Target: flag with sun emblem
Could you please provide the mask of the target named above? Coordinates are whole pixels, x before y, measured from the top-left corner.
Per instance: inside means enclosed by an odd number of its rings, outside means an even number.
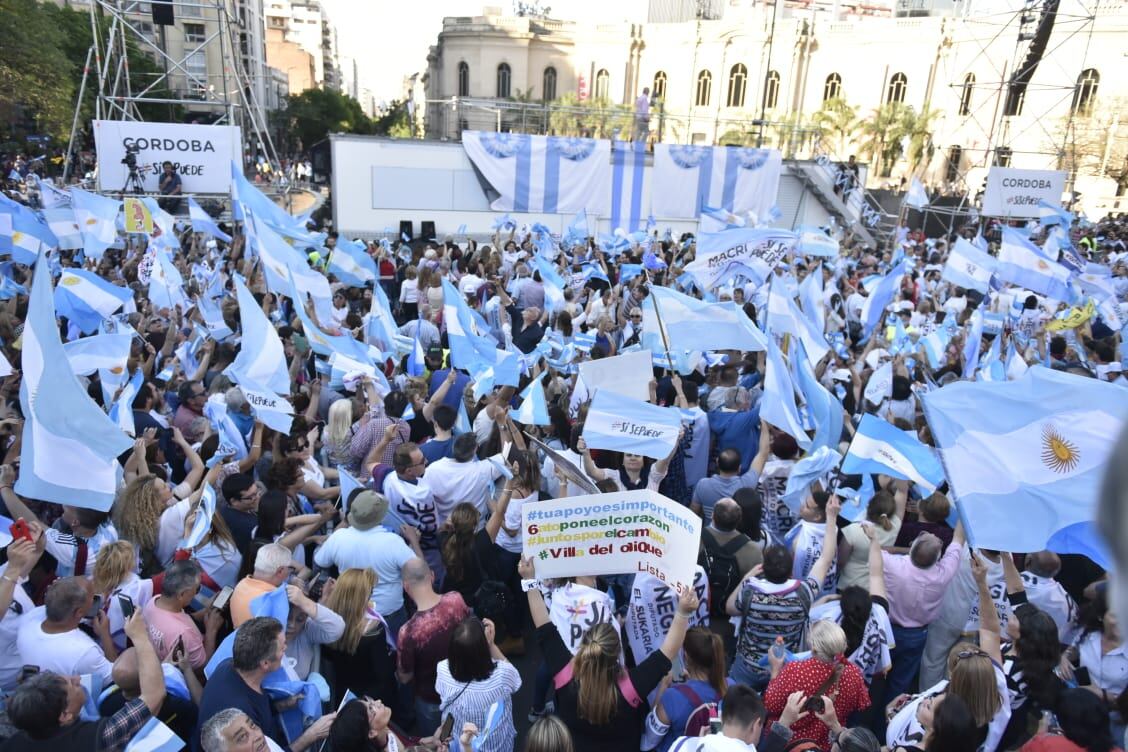
[[[1111,450],[1128,417],[1128,392],[1118,385],[1035,366],[1017,380],[1001,382],[956,382],[923,396],[924,411],[944,465],[944,470],[974,546],[1023,553],[1047,549],[1065,553],[1083,553],[1095,559],[1104,558],[1096,533],[1095,515],[1100,485]]]

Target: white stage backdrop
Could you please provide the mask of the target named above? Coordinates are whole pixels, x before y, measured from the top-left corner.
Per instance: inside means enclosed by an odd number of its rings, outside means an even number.
[[[125,186],[129,168],[122,162],[130,145],[138,148],[137,159],[140,174],[146,191],[156,192],[162,163],[167,160],[173,163],[181,177],[183,193],[229,193],[231,182],[231,162],[242,163],[242,146],[241,133],[239,127],[129,121],[102,121],[94,121],[98,164],[99,188],[104,191],[119,191]]]

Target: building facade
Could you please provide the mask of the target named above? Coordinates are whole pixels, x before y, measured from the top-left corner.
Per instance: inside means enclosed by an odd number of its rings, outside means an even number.
[[[974,190],[990,164],[1072,170],[1080,182],[1099,171],[1092,154],[1103,151],[1123,161],[1118,125],[1107,126],[1128,94],[1128,82],[1113,74],[1123,63],[1128,4],[1114,0],[1083,7],[1077,0],[1062,0],[1042,59],[1021,96],[1007,98],[1011,72],[1019,65],[1029,68],[1031,39],[1041,5],[1025,12],[978,14],[967,0],[900,0],[890,5],[870,5],[871,0],[786,0],[778,5],[739,0],[708,4],[713,18],[685,20],[684,2],[653,0],[650,17],[674,21],[592,25],[542,18],[501,16],[448,17],[427,59],[428,136],[456,138],[460,128],[510,127],[501,116],[465,108],[457,121],[447,116],[459,98],[568,103],[598,102],[630,111],[645,87],[652,97],[650,139],[684,143],[741,142],[781,146],[782,124],[819,124],[823,134],[816,150],[835,160],[865,152],[900,154],[886,163],[872,155],[874,182],[896,183],[911,171],[935,186]],[[894,128],[882,128],[879,112],[911,110],[915,131],[901,149],[882,141]],[[854,116],[832,119],[829,112],[844,103]],[[1087,155],[1078,154],[1077,133],[1085,132]],[[765,123],[777,125],[776,136]]]
[[[336,30],[327,13],[318,0],[265,0],[265,24],[267,39],[267,63],[287,73],[289,77],[290,94],[296,94],[309,88],[321,87],[339,90],[341,86],[341,74],[338,61]]]

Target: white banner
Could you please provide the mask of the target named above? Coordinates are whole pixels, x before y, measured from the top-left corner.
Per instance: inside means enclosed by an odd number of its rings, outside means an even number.
[[[1060,204],[1065,186],[1066,173],[1062,171],[1021,169],[1000,167],[991,167],[987,177],[982,203],[982,215],[1023,218],[1039,218],[1039,200],[1056,205]]]
[[[649,399],[649,383],[653,378],[652,354],[651,350],[640,350],[612,357],[584,361],[579,364],[580,377],[589,394],[594,394],[597,390],[602,389],[622,396],[645,401]]]
[[[639,662],[659,648],[673,620],[677,607],[677,595],[675,591],[659,579],[649,574],[640,573],[635,576],[625,622],[625,629],[635,661]],[[699,608],[689,620],[689,626],[709,626],[709,598],[707,577],[703,567],[697,566],[694,573],[693,585],[699,600]]]
[[[94,120],[99,189],[105,191],[120,191],[127,182],[129,168],[124,162],[128,148],[135,148],[138,171],[147,192],[157,192],[163,161],[171,161],[182,179],[182,193],[230,193],[232,162],[242,164],[242,142],[240,128],[232,126],[194,125],[190,124]]]
[[[692,585],[700,543],[701,519],[686,507],[650,490],[635,491],[553,499],[522,506],[524,554],[534,560],[537,579],[573,576],[646,572],[680,590]]]

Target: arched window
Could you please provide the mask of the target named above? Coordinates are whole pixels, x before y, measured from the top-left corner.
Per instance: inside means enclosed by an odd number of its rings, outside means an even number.
[[[777,107],[779,98],[781,78],[778,72],[774,70],[769,70],[765,79],[764,98],[763,103],[765,109],[773,109]]]
[[[610,77],[609,72],[605,69],[601,69],[596,73],[594,91],[594,100],[601,101],[609,100],[610,96]]]
[[[655,75],[653,80],[652,93],[655,100],[664,100],[666,96],[667,78],[667,74],[663,71],[658,71]]]
[[[545,101],[551,101],[556,99],[557,79],[557,73],[555,68],[550,66],[544,70],[542,84],[542,99]]]
[[[824,85],[823,102],[835,99],[842,99],[842,79],[840,75],[836,73],[832,73],[826,77]]]
[[[1097,70],[1090,68],[1082,71],[1078,78],[1072,104],[1072,113],[1082,115],[1088,115],[1092,113],[1099,85],[1100,76]]]
[[[711,96],[711,76],[710,72],[706,70],[702,70],[697,77],[696,89],[694,102],[695,106],[708,106]]]
[[[500,63],[497,68],[496,87],[496,96],[499,98],[509,98],[511,89],[511,70],[509,65],[505,63]]]
[[[907,76],[899,72],[894,74],[889,80],[886,93],[886,103],[904,103],[907,91]]]
[[[467,63],[463,61],[458,64],[457,73],[457,96],[469,96],[469,67]]]
[[[747,81],[747,69],[745,65],[738,63],[731,68],[728,83],[726,106],[733,108],[740,108],[744,106]]]
[[[962,86],[958,113],[961,117],[970,115],[972,92],[976,82],[976,76],[972,73],[968,73],[965,77]]]

